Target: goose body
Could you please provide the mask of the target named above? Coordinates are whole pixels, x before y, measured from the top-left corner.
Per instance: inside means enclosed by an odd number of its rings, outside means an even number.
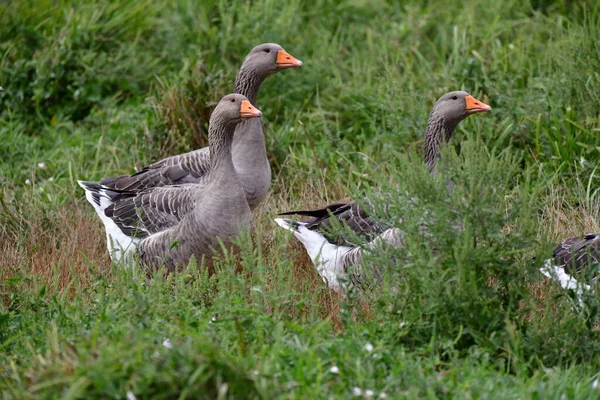
[[[336,262],[318,263],[311,257],[321,276],[338,276],[343,280],[347,279],[345,273],[353,268],[363,275],[360,264],[363,258],[363,251],[369,251],[377,244],[385,244],[397,247],[402,245],[403,232],[396,228],[386,228],[369,216],[367,212],[354,202],[347,203],[335,203],[316,210],[309,210],[285,212],[278,215],[300,215],[312,217],[302,223],[286,220],[284,227],[281,219],[275,220],[279,225],[289,230],[288,226],[302,226],[295,235],[308,248],[305,243],[310,237],[311,243],[319,243],[324,249],[328,249],[326,254],[339,254],[334,252],[335,247],[340,247],[342,255],[335,257]],[[424,160],[431,172],[434,172],[440,156],[440,145],[450,140],[455,129],[462,120],[475,113],[491,111],[490,106],[477,100],[467,92],[461,91],[453,91],[445,94],[437,100],[429,117],[424,140]],[[336,226],[346,226],[368,243],[363,246],[359,246],[351,241],[349,235],[340,234],[340,229],[331,229]],[[333,288],[337,287],[328,279],[328,284]],[[307,230],[315,233],[308,236]],[[380,274],[373,273],[376,279]]]
[[[234,166],[231,153],[232,143],[236,126],[245,119],[258,117],[262,115],[243,95],[231,94],[221,99],[211,116],[209,131],[210,162],[206,178],[202,183],[186,183],[175,185],[153,187],[138,191],[115,189],[102,184],[78,181],[86,191],[86,197],[92,204],[105,225],[108,244],[112,259],[129,261],[130,256],[138,252],[143,265],[154,267],[165,264],[170,270],[188,261],[193,254],[198,258],[211,255],[214,248],[218,250],[221,244],[229,245],[241,228],[249,228],[252,223],[252,216],[243,187]]]
[[[545,276],[558,282],[563,289],[569,289],[574,290],[581,305],[583,292],[590,290],[590,285],[583,280],[589,269],[600,264],[600,233],[591,233],[580,237],[574,237],[566,239],[553,250],[552,258],[546,260],[540,270]],[[592,280],[597,279],[597,270],[593,275]]]

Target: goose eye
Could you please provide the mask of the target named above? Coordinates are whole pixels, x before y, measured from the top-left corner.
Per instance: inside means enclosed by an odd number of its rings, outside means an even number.
[[[235,101],[235,99],[231,99],[231,102],[234,103]]]
[[[268,49],[263,50],[265,51],[263,52],[270,53],[271,50],[267,48]]]
[[[453,100],[457,100],[459,98],[457,96],[453,96],[452,98]]]

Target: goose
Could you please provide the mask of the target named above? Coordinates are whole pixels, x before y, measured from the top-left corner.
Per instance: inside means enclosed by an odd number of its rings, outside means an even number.
[[[201,183],[205,180],[210,164],[209,148],[205,147],[188,153],[172,156],[149,165],[135,174],[105,179],[100,183],[110,189],[138,191],[153,187],[184,183]],[[261,203],[268,191],[271,179],[271,172],[265,146],[265,140],[260,120],[247,120],[237,126],[232,149],[234,164],[246,192],[249,205],[253,209]],[[253,48],[244,60],[234,83],[234,92],[246,96],[251,103],[256,105],[258,93],[261,85],[266,78],[284,69],[300,67],[304,64],[286,52],[280,45],[273,43],[265,43]]]
[[[551,258],[545,260],[544,265],[540,268],[540,272],[547,277],[558,282],[563,289],[569,289],[574,290],[579,305],[583,305],[583,292],[591,289],[590,285],[579,280],[577,278],[583,279],[592,266],[597,268],[600,263],[600,233],[590,233],[579,237],[573,237],[566,239],[554,248]],[[597,279],[598,271],[594,271],[592,280]]]
[[[148,188],[141,191],[110,189],[99,183],[77,181],[86,191],[86,196],[106,227],[107,245],[114,260],[130,261],[137,250],[142,266],[153,267],[165,265],[169,271],[188,261],[194,254],[200,264],[204,255],[209,266],[213,249],[218,249],[221,244],[229,246],[240,230],[252,226],[252,214],[242,185],[232,159],[232,144],[237,126],[243,121],[263,115],[244,95],[231,93],[221,99],[210,117],[209,132],[210,164],[203,184],[189,183]]]
[[[338,282],[348,281],[349,269],[354,268],[350,278],[353,284],[365,284],[365,272],[360,265],[363,258],[363,251],[385,244],[397,247],[402,246],[403,232],[396,228],[387,229],[380,224],[355,202],[338,202],[326,206],[320,209],[295,211],[280,213],[279,216],[294,215],[301,215],[312,217],[302,223],[283,218],[276,218],[275,222],[283,228],[293,232],[294,236],[304,245],[315,267],[325,282],[333,289],[338,291],[344,288]],[[434,172],[440,156],[440,145],[450,140],[458,124],[472,114],[491,111],[490,106],[476,99],[465,91],[453,91],[443,95],[435,103],[428,120],[424,141],[424,160],[430,171]],[[363,248],[333,228],[340,224],[345,225],[360,237],[367,241]],[[380,275],[378,271],[373,270],[374,278]]]
[[[210,170],[210,146],[186,153],[169,157],[151,164],[134,174],[104,179],[99,183],[105,191],[116,191],[140,192],[152,188],[180,184],[205,184]],[[250,209],[256,208],[266,196],[271,183],[271,170],[267,155],[261,121],[257,119],[248,119],[238,124],[232,144],[232,155],[235,168],[242,183]],[[253,48],[244,60],[234,83],[234,92],[244,95],[255,106],[261,84],[267,77],[284,69],[301,67],[303,63],[286,52],[280,45],[273,43],[265,43]],[[99,195],[92,190],[91,194],[85,196],[94,207],[100,202]],[[126,236],[131,232],[125,231],[111,231],[113,236]],[[128,217],[135,220],[135,214]],[[132,224],[132,220],[125,223]],[[111,202],[110,198],[104,200]]]

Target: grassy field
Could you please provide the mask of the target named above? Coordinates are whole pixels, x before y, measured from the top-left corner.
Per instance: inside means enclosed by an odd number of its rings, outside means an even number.
[[[3,2],[0,10],[0,152],[0,390],[3,398],[119,399],[248,398],[505,398],[559,399],[600,398],[600,300],[590,295],[583,309],[573,307],[572,297],[544,279],[537,270],[557,239],[599,230],[600,88],[600,7],[596,1],[501,1],[416,0],[401,2],[350,0],[285,1],[43,0]],[[156,159],[206,145],[207,121],[215,101],[231,90],[236,71],[250,48],[262,42],[276,42],[305,63],[303,68],[279,73],[265,82],[259,96],[274,178],[269,197],[255,213],[256,231],[241,238],[242,260],[222,260],[212,277],[192,266],[178,274],[149,278],[110,264],[102,226],[76,182],[131,172]],[[379,191],[391,222],[402,216],[407,248],[369,257],[387,272],[381,287],[341,297],[323,285],[300,245],[271,221],[278,211],[314,207],[339,199],[360,198]],[[448,167],[440,177],[431,177],[421,164],[421,144],[429,110],[437,96],[461,88],[494,107],[492,112],[464,120],[443,156]],[[418,227],[425,217],[432,229],[426,238]],[[450,197],[445,190],[446,177],[456,185]],[[465,227],[459,234],[451,228],[455,221]]]

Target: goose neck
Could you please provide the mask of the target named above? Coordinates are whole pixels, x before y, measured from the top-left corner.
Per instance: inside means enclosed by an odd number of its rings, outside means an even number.
[[[236,124],[224,122],[218,118],[211,119],[209,130],[209,141],[211,168],[211,172],[220,173],[226,172],[229,170],[234,171],[231,152],[233,138],[235,130]]]
[[[424,161],[431,171],[433,171],[440,156],[440,148],[442,144],[448,142],[451,138],[458,124],[448,120],[441,115],[437,114],[434,109],[429,117],[424,140]]]
[[[234,86],[234,92],[240,94],[245,95],[252,104],[256,106],[257,102],[257,98],[260,87],[264,80],[264,78],[251,69],[242,66],[236,78]]]

